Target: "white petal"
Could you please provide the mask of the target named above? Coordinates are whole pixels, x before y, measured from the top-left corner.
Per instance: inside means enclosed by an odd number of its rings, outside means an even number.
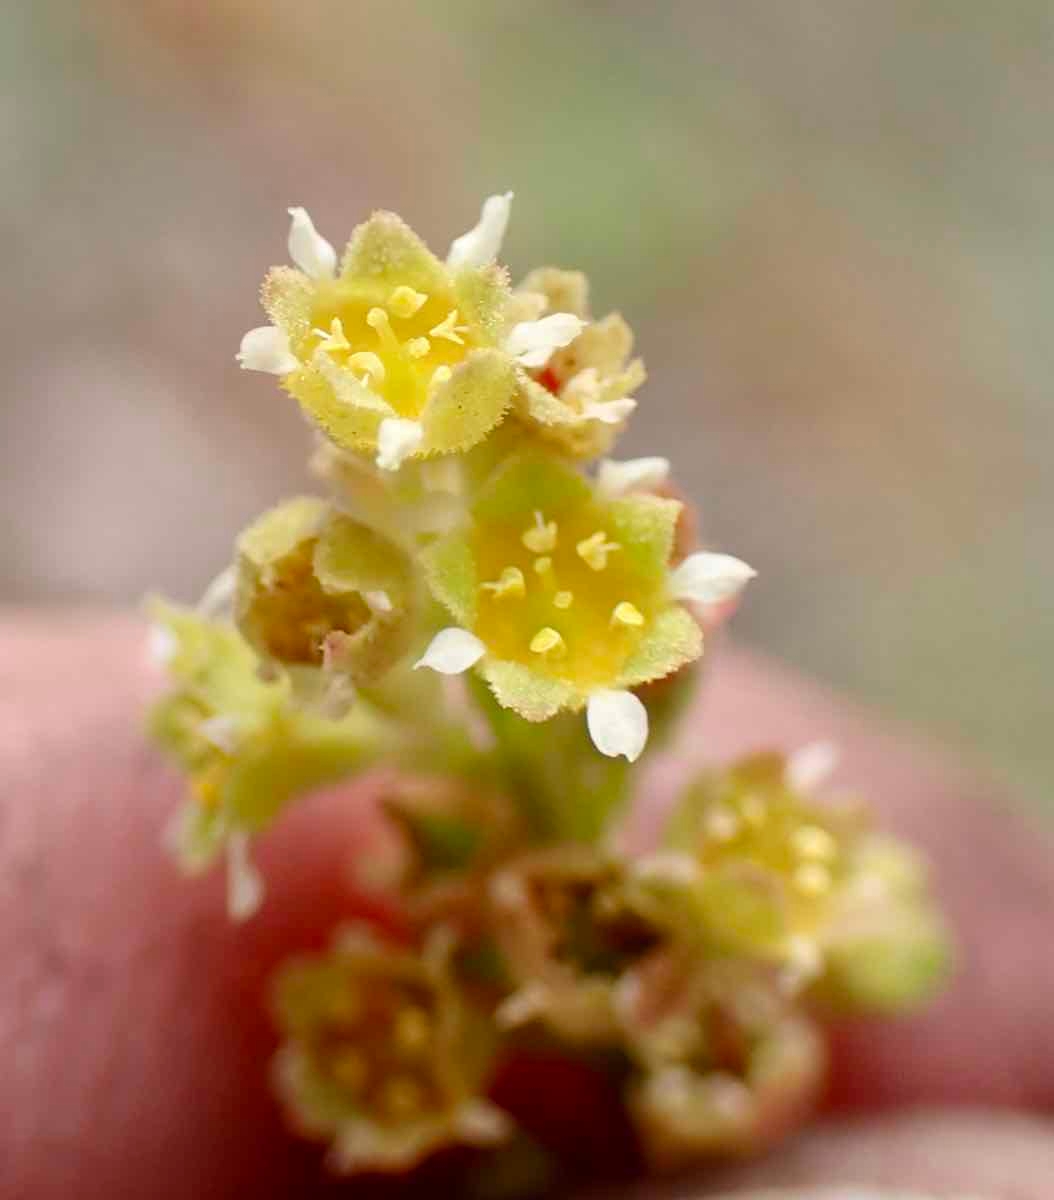
[[[148,630],[146,651],[148,664],[156,670],[164,670],[170,665],[178,650],[178,640],[176,636],[168,626],[160,624],[152,624]]]
[[[648,736],[648,715],[645,707],[636,695],[626,690],[600,689],[589,697],[587,708],[587,726],[594,744],[601,753],[610,757],[622,755],[632,762],[639,757],[646,744]]]
[[[794,790],[809,793],[825,783],[837,766],[840,756],[838,748],[832,741],[818,741],[803,746],[788,757],[784,773],[787,786]]]
[[[292,207],[287,210],[292,219],[288,239],[288,249],[290,257],[297,267],[312,278],[331,278],[335,275],[337,255],[334,247],[318,234],[307,211],[301,207]]]
[[[637,401],[629,396],[605,402],[597,402],[586,404],[583,408],[583,417],[611,425],[621,424],[637,407]]]
[[[489,196],[482,204],[480,219],[475,227],[453,241],[447,257],[447,265],[452,268],[466,267],[480,267],[496,259],[500,251],[508,223],[513,192]]]
[[[236,584],[236,575],[233,567],[228,567],[219,573],[209,584],[196,607],[196,614],[204,620],[222,620],[230,618]]]
[[[718,553],[699,552],[689,556],[673,571],[670,582],[673,596],[678,599],[692,601],[704,605],[718,603],[736,595],[757,572],[747,564],[732,556]]]
[[[232,754],[237,750],[239,729],[237,720],[233,716],[220,714],[202,721],[198,727],[200,734],[211,744],[225,754]]]
[[[419,661],[414,664],[414,670],[424,666],[446,675],[460,674],[472,667],[485,654],[485,646],[477,637],[465,630],[451,626],[437,633]]]
[[[291,351],[287,335],[283,330],[271,325],[249,330],[242,338],[236,360],[242,369],[258,371],[278,375],[285,375],[297,369],[300,364]]]
[[[249,918],[257,911],[263,899],[264,887],[262,876],[250,860],[248,851],[249,839],[246,833],[231,833],[227,840],[227,900],[228,914],[233,920],[241,921]]]
[[[378,448],[375,461],[378,467],[385,470],[397,470],[406,459],[417,450],[423,439],[423,427],[419,422],[398,418],[385,418],[380,424],[378,432]]]
[[[554,351],[567,345],[577,337],[585,326],[581,318],[569,313],[554,313],[535,321],[521,322],[512,327],[504,348],[524,366],[534,368],[544,366]]]
[[[665,483],[669,475],[670,463],[666,458],[655,456],[622,461],[606,459],[600,462],[597,474],[597,487],[606,498],[615,498],[636,491],[651,491]]]

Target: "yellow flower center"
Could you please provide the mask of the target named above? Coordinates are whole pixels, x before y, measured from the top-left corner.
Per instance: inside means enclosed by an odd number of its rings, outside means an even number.
[[[698,857],[705,866],[750,862],[781,877],[788,887],[789,915],[797,932],[808,931],[822,915],[826,904],[844,871],[842,851],[838,840],[787,794],[778,791],[764,792],[743,789],[731,791],[710,807],[703,821],[703,835],[698,848]]]
[[[341,1089],[351,1103],[373,1119],[393,1124],[415,1118],[445,1102],[445,1091],[434,1067],[437,1050],[433,998],[428,988],[389,978],[348,979],[329,1007],[324,1023],[312,1034],[310,1044],[319,1070]]]
[[[338,280],[318,282],[308,332],[293,345],[294,353],[307,365],[321,360],[346,371],[381,399],[394,416],[417,420],[434,390],[449,379],[453,368],[479,343],[449,296],[421,293],[403,284],[383,292]]]
[[[478,524],[473,547],[480,582],[475,631],[496,659],[518,662],[587,691],[594,687],[612,686],[665,601],[662,580],[643,578],[624,548],[607,533],[603,506],[588,502],[555,520],[540,511],[526,521]]]

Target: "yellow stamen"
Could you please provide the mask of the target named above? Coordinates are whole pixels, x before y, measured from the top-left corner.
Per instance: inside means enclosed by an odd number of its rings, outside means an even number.
[[[441,322],[429,331],[430,336],[447,340],[458,345],[464,345],[464,338],[460,335],[469,331],[467,326],[457,324],[459,315],[458,309],[454,307]]]
[[[393,1116],[408,1116],[418,1111],[423,1101],[423,1090],[417,1081],[407,1076],[396,1076],[389,1079],[384,1085],[382,1091],[384,1108]]]
[[[611,620],[612,624],[617,624],[629,627],[641,627],[644,623],[644,616],[633,604],[627,601],[623,601],[616,605],[613,611]]]
[[[330,1069],[333,1076],[341,1085],[353,1092],[358,1092],[366,1084],[368,1073],[368,1063],[360,1050],[348,1046],[339,1051],[332,1057]]]
[[[380,357],[375,353],[368,351],[360,351],[348,356],[347,365],[352,371],[363,371],[374,382],[378,384],[383,383],[386,377],[385,367]]]
[[[731,841],[738,834],[740,827],[739,819],[733,812],[724,807],[716,807],[707,816],[705,820],[705,831],[708,836],[718,841],[724,842]]]
[[[431,345],[427,337],[415,337],[406,342],[405,349],[411,358],[423,358],[430,352]]]
[[[550,627],[544,627],[535,634],[530,643],[530,650],[534,653],[545,655],[565,650],[566,646],[564,640],[558,631]]]
[[[599,531],[577,543],[576,550],[578,554],[593,571],[603,571],[606,567],[609,554],[621,548],[618,543],[608,542],[606,532]]]
[[[434,370],[430,378],[429,387],[433,389],[437,388],[445,384],[451,379],[453,372],[449,366],[445,365],[441,365]]]
[[[330,997],[326,1007],[327,1016],[334,1021],[345,1023],[353,1021],[359,1016],[362,1006],[361,997],[357,990],[349,987],[341,990]]]
[[[366,323],[376,331],[382,347],[386,350],[398,352],[400,345],[392,330],[389,315],[385,310],[379,307],[374,307],[369,310],[366,317]]]
[[[764,824],[767,818],[768,812],[765,802],[756,795],[747,795],[742,802],[741,807],[743,819],[749,824],[757,828]]]
[[[415,315],[428,299],[427,294],[421,293],[406,285],[400,285],[392,292],[387,305],[390,312],[397,317],[405,319]]]
[[[826,866],[816,863],[808,863],[801,866],[794,872],[793,881],[797,890],[809,896],[819,896],[829,890],[832,882],[830,873]]]
[[[522,544],[531,552],[537,554],[542,554],[552,551],[557,546],[558,527],[555,521],[545,522],[541,512],[536,511],[534,515],[535,525],[524,532],[521,537]]]
[[[339,318],[334,317],[331,322],[331,327],[328,333],[320,329],[314,328],[313,332],[319,336],[321,340],[320,349],[329,354],[336,352],[351,350],[351,346],[344,332],[342,322]]]
[[[400,1011],[396,1019],[394,1032],[395,1042],[398,1048],[405,1053],[412,1053],[420,1051],[428,1045],[431,1028],[430,1018],[424,1009],[414,1006],[407,1006]]]
[[[806,858],[829,861],[837,856],[837,844],[833,836],[825,830],[816,826],[803,826],[795,831],[791,838],[791,845],[797,855]]]
[[[559,609],[564,610],[569,609],[573,602],[573,593],[569,591],[558,591],[553,598],[553,605]]]
[[[534,560],[533,569],[538,575],[542,575],[548,572],[552,566],[552,558],[545,555]]]
[[[508,596],[521,597],[525,595],[526,591],[524,575],[520,569],[514,566],[503,568],[498,581],[483,582],[482,587],[492,593],[496,599]]]

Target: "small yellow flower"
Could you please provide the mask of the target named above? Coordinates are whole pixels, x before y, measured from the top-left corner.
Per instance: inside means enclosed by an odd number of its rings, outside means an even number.
[[[577,458],[592,458],[607,453],[637,404],[632,395],[646,380],[642,360],[632,357],[633,333],[620,315],[614,313],[587,325],[575,339],[552,355],[544,365],[523,371],[517,401],[517,412],[532,430]],[[538,316],[551,310],[566,310],[589,322],[588,283],[583,273],[543,267],[530,273],[514,294],[512,302],[520,311]]]
[[[295,1124],[307,1135],[330,1143],[330,1163],[341,1172],[404,1172],[438,1149],[458,1143],[485,1145],[504,1140],[512,1126],[507,1116],[482,1096],[494,1045],[484,1019],[470,1009],[449,971],[450,941],[440,932],[419,952],[384,945],[362,928],[340,932],[328,953],[291,961],[280,970],[274,989],[274,1010],[284,1041],[276,1057],[274,1075],[279,1095]]]
[[[238,628],[264,659],[305,677],[303,672],[321,668],[333,678],[345,677],[356,684],[378,680],[404,653],[413,629],[414,603],[409,559],[390,542],[317,498],[301,497],[284,502],[255,521],[239,538],[234,613]]]
[[[565,1039],[578,1043],[618,1045],[622,1041],[618,1011],[619,981],[666,937],[666,930],[646,911],[631,904],[624,864],[590,846],[566,844],[552,848],[528,852],[508,862],[493,877],[489,888],[493,930],[515,989],[497,1011],[497,1021],[507,1029],[538,1021]]]
[[[292,799],[366,765],[387,744],[379,727],[359,708],[339,721],[321,718],[295,705],[288,679],[261,680],[257,655],[234,628],[155,601],[150,610],[155,623],[151,639],[174,687],[156,703],[150,714],[150,731],[189,774],[190,796],[170,830],[171,848],[182,866],[191,873],[205,869],[221,851],[227,853],[230,910],[235,918],[249,917],[262,900],[262,882],[248,859],[248,839],[268,826]]]
[[[481,440],[502,420],[514,394],[520,366],[540,367],[582,330],[580,318],[560,313],[508,327],[506,274],[494,261],[507,223],[511,193],[486,200],[478,226],[455,241],[443,264],[395,214],[379,212],[356,229],[339,264],[335,250],[316,230],[305,209],[293,208],[288,250],[297,268],[275,267],[264,282],[262,300],[272,325],[252,330],[244,338],[237,358],[243,368],[275,374],[307,413],[339,447],[374,455],[379,467],[395,471],[408,459],[463,451]]]
[[[500,704],[530,721],[543,721],[560,711],[586,708],[589,732],[602,754],[636,759],[647,740],[647,713],[630,688],[667,676],[701,654],[699,626],[681,602],[708,598],[715,589],[732,594],[754,573],[729,556],[693,555],[673,571],[669,566],[680,503],[643,494],[609,496],[556,458],[529,452],[508,462],[475,499],[468,526],[436,541],[423,555],[426,576],[434,595],[461,624],[439,632],[418,665],[456,674],[477,664]]]
[[[667,852],[693,863],[698,875],[689,885],[690,911],[702,935],[727,952],[781,963],[783,987],[791,993],[807,986],[846,1007],[896,1010],[930,993],[948,969],[948,940],[928,898],[924,867],[906,847],[870,832],[858,810],[825,806],[815,795],[836,762],[832,747],[818,742],[791,755],[757,754],[726,769],[705,772],[682,796],[666,833]]]
[[[635,979],[633,990],[627,989],[624,1017],[632,1031],[626,1045],[639,1066],[627,1085],[626,1102],[650,1167],[658,1171],[676,1170],[708,1160],[759,1152],[803,1117],[818,1097],[826,1065],[823,1041],[813,1022],[789,1004],[771,978],[731,959],[683,961],[671,956],[655,955]]]

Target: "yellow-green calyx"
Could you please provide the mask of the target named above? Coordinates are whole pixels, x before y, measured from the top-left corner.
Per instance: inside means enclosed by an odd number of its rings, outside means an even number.
[[[238,539],[235,618],[240,631],[263,658],[289,668],[321,668],[350,677],[355,682],[371,682],[381,677],[406,650],[413,620],[413,587],[409,560],[387,540],[318,499],[303,497],[286,502],[257,519]]]
[[[577,338],[553,354],[544,366],[523,373],[516,406],[520,416],[534,432],[576,458],[591,459],[608,452],[637,405],[632,395],[645,382],[646,374],[641,359],[631,358],[634,334],[617,312],[590,323],[587,279],[582,273],[549,267],[532,271],[515,291],[513,302],[526,313],[540,315],[554,310],[576,313],[587,324]]]
[[[173,686],[150,711],[150,731],[188,774],[190,798],[173,827],[175,852],[186,868],[196,871],[208,865],[223,847],[237,856],[230,865],[237,870],[245,866],[242,839],[264,829],[293,798],[367,765],[389,742],[382,730],[362,707],[340,721],[317,716],[296,702],[288,679],[261,680],[257,656],[236,630],[157,601],[151,606],[156,633],[166,641],[165,665]],[[243,887],[245,871],[231,879],[231,906],[236,915],[247,916],[260,899]]]
[[[493,263],[450,267],[440,262],[398,216],[378,212],[354,231],[339,265],[321,264],[314,272],[279,266],[270,271],[262,290],[263,305],[287,355],[274,365],[257,367],[281,375],[283,386],[328,436],[340,446],[376,455],[380,465],[395,469],[405,458],[461,451],[482,439],[502,418],[516,389],[516,361],[502,346],[508,290],[504,271]],[[242,364],[255,366],[258,361],[249,356],[243,342]]]
[[[797,763],[816,756],[813,746],[795,756],[759,753],[726,769],[706,772],[683,794],[667,830],[668,861],[675,863],[690,896],[689,912],[701,935],[725,952],[785,963],[784,985],[792,989],[809,985],[835,1003],[895,1010],[930,995],[948,969],[948,940],[928,897],[925,867],[908,848],[871,831],[857,807],[826,805],[796,778]]]
[[[665,676],[699,656],[703,643],[695,620],[674,598],[669,583],[669,567],[679,503],[650,496],[632,495],[610,500],[601,497],[584,477],[550,456],[528,454],[511,460],[477,496],[467,526],[437,541],[423,556],[426,578],[434,594],[481,650],[475,659],[499,702],[530,721],[543,721],[562,709],[576,710],[591,704],[590,722],[595,741],[592,701]],[[443,658],[430,651],[422,664],[444,670]]]

